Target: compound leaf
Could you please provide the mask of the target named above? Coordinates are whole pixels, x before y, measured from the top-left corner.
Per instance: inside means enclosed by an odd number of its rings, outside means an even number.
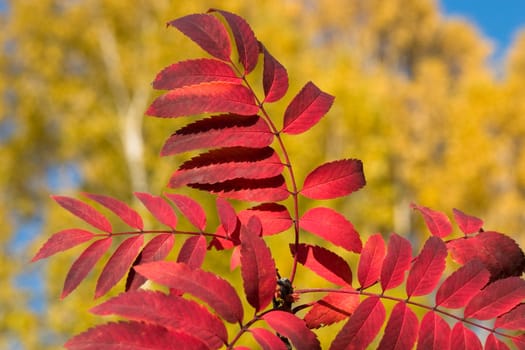
[[[172,118],[207,113],[232,113],[242,115],[252,115],[257,114],[259,108],[255,101],[253,93],[246,87],[239,84],[220,82],[209,82],[196,85],[186,86],[174,89],[156,98],[146,111],[146,115],[159,117]]]
[[[387,249],[387,253],[382,265],[381,272],[381,286],[384,291],[397,287],[404,281],[405,272],[409,269],[412,257],[412,248],[410,242],[404,238],[394,233],[390,237]]]
[[[499,328],[515,330],[521,330],[525,329],[525,304],[521,302],[521,304],[514,308],[509,312],[504,314],[497,318],[495,324],[495,328]]]
[[[433,236],[428,239],[423,247],[421,252],[416,259],[409,272],[406,285],[406,290],[408,297],[415,296],[425,295],[433,291],[438,283],[445,268],[445,261],[447,254],[446,244],[438,237]]]
[[[264,46],[263,49],[264,58],[263,69],[263,87],[265,95],[264,102],[274,102],[280,100],[287,92],[289,84],[287,71],[284,66],[275,59]]]
[[[290,339],[297,350],[312,350],[321,349],[319,341],[314,333],[308,329],[303,321],[293,314],[286,312],[277,310],[265,314],[262,318],[276,331],[283,336]]]
[[[525,268],[525,255],[516,242],[511,238],[503,234],[491,231],[486,231],[473,236],[453,240],[448,242],[447,245],[453,259],[459,263],[464,264],[469,261],[479,259],[491,273],[491,282],[503,278],[511,276],[521,276]]]
[[[358,190],[365,185],[366,181],[364,176],[362,162],[356,159],[345,159],[332,162],[326,163],[318,167],[308,174],[303,185],[303,189],[299,192],[304,196],[311,199],[330,199],[344,196]]]
[[[509,277],[504,279],[498,280],[490,284],[471,299],[465,308],[464,312],[464,316],[470,318],[474,318],[482,320],[489,320],[505,313],[509,311],[522,301],[525,297],[525,280],[518,277]]]
[[[125,203],[119,200],[109,196],[97,194],[87,193],[82,193],[87,197],[97,202],[113,212],[115,214],[125,223],[131,227],[143,231],[143,221],[141,217],[135,210],[130,207]]]
[[[477,260],[472,261],[468,262],[448,277],[439,288],[436,294],[436,306],[443,306],[449,308],[460,308],[465,306],[479,291],[482,288],[489,282],[490,274],[483,264]]]
[[[204,231],[206,226],[206,215],[204,210],[200,204],[193,199],[187,196],[175,194],[165,193],[166,197],[177,206],[181,213],[188,219],[191,224],[201,231]]]
[[[224,61],[229,61],[231,53],[231,44],[229,35],[225,27],[215,16],[208,14],[191,14],[169,22],[168,25],[175,27],[197,44],[204,50],[213,56]]]
[[[495,333],[490,333],[487,337],[484,349],[489,350],[510,350],[510,348],[503,342],[497,338],[494,334]]]
[[[212,273],[204,271],[200,269],[191,269],[186,263],[180,263],[161,261],[156,261],[136,266],[135,270],[145,277],[158,283],[174,289],[189,293],[205,302],[227,321],[233,323],[242,321],[243,315],[243,310],[241,302],[234,288],[225,280]]]
[[[175,230],[177,223],[177,217],[173,209],[162,197],[153,195],[148,193],[136,192],[134,194],[144,205],[157,220],[163,224]]]
[[[415,314],[411,309],[407,307],[405,302],[399,302],[394,306],[384,332],[384,334],[379,345],[378,350],[392,349],[397,350],[412,349],[416,341],[417,336],[418,322],[417,316]]]
[[[218,197],[216,200],[216,204],[218,216],[222,226],[226,235],[231,235],[235,230],[237,226],[238,219],[234,209],[230,203],[224,198]]]
[[[152,84],[154,89],[165,90],[170,90],[179,88],[185,86],[209,82],[224,82],[242,84],[242,78],[239,78],[231,66],[219,60],[202,58],[202,59],[187,60],[170,65],[158,73]]]
[[[276,335],[270,331],[266,329],[262,328],[250,328],[250,332],[258,343],[261,346],[262,350],[287,350],[285,343]]]
[[[344,248],[349,251],[361,252],[362,244],[358,232],[355,230],[353,225],[341,214],[330,208],[321,207],[317,207],[308,210],[299,220],[299,227],[316,235],[334,244]]]
[[[432,235],[443,238],[449,235],[452,231],[452,225],[448,217],[444,213],[430,209],[430,208],[411,203],[411,208],[420,212],[422,215],[426,225]]]
[[[169,254],[174,244],[174,235],[170,233],[162,234],[156,236],[148,242],[139,254],[133,264],[133,267],[143,263],[162,260]],[[136,273],[134,269],[129,269],[126,285],[126,291],[138,289],[147,279]]]
[[[185,299],[179,296],[169,295],[156,291],[137,290],[121,294],[91,309],[91,312],[98,315],[117,315],[131,320],[157,324],[173,330],[180,331],[194,336],[207,344],[210,348],[217,349],[221,347],[227,340],[227,331],[222,321],[212,314],[204,307],[193,301]]]
[[[229,180],[223,182],[210,184],[204,184],[194,183],[188,184],[189,187],[214,193],[225,198],[256,202],[277,201],[282,201],[289,197],[289,192],[286,186],[284,177],[281,174],[273,177],[258,179],[251,179],[241,178]]]
[[[350,286],[352,282],[352,272],[347,262],[338,255],[333,252],[322,247],[299,243],[300,245],[290,244],[290,248],[293,255],[297,255],[297,261],[328,281],[341,286]]]
[[[337,335],[331,345],[330,350],[349,349],[347,348],[358,349],[366,349],[376,336],[384,322],[386,312],[381,300],[377,297],[367,297],[357,308],[353,314]]]
[[[450,349],[480,350],[484,349],[477,335],[472,331],[464,326],[462,322],[457,322],[454,326],[451,332]]]
[[[94,242],[88,247],[84,251],[75,261],[68,272],[61,295],[61,299],[63,299],[73,291],[87,275],[102,256],[109,248],[112,242],[112,237],[106,237],[108,238],[101,239]]]
[[[261,222],[262,226],[262,233],[264,236],[273,235],[284,231],[291,227],[293,223],[287,208],[283,205],[275,203],[265,203],[243,210],[242,210],[237,214],[242,223],[247,223],[249,218],[252,216],[257,216]]]
[[[188,334],[163,327],[163,326],[133,321],[127,322],[109,323],[97,326],[77,335],[69,340],[64,345],[66,349],[94,349],[103,350],[126,349],[141,349],[145,350],[150,349],[181,350],[204,350],[208,349],[205,343],[193,336]]]
[[[283,132],[289,134],[299,134],[306,131],[316,124],[328,111],[331,107],[334,101],[334,97],[322,91],[314,84],[312,82],[308,82],[292,100],[286,109],[284,116],[284,125]]]
[[[98,279],[95,292],[95,299],[107,293],[126,273],[130,268],[133,262],[136,258],[143,244],[144,238],[142,234],[129,238],[123,241],[115,251],[108,261]]]
[[[366,288],[375,283],[380,279],[381,269],[386,253],[386,245],[380,233],[370,236],[362,249],[359,261],[358,270],[358,278],[361,288]]]
[[[203,235],[199,235],[190,237],[185,241],[180,250],[177,259],[177,263],[186,263],[189,267],[193,269],[201,267],[204,261],[207,250],[206,239]]]
[[[244,68],[244,75],[249,73],[257,66],[259,51],[259,44],[249,24],[241,17],[235,14],[222,10],[212,10],[219,12],[224,17],[231,29],[235,41],[240,62]]]
[[[263,240],[255,229],[251,227],[250,223],[254,221],[260,221],[255,217],[251,217],[249,225],[242,225],[240,236],[241,241],[240,250],[240,258],[241,272],[244,288],[248,302],[255,308],[256,312],[259,312],[270,304],[275,293],[276,283],[276,267],[270,251]]]
[[[181,128],[171,135],[162,147],[161,155],[165,156],[202,148],[231,147],[239,147],[262,148],[270,145],[274,139],[274,135],[265,121],[257,115],[245,116],[230,114],[224,114],[198,120]]]
[[[470,234],[478,232],[482,229],[483,224],[483,220],[473,216],[468,215],[463,212],[459,210],[454,208],[453,211],[454,218],[460,229],[464,234]]]
[[[36,261],[50,256],[62,251],[64,251],[74,247],[92,239],[95,235],[91,232],[81,229],[67,229],[55,233],[49,238],[39,250],[37,254],[32,258],[31,263]]]
[[[50,197],[58,203],[58,204],[71,213],[94,227],[102,231],[110,233],[112,232],[112,228],[111,224],[105,216],[91,206],[77,199],[65,196],[60,196],[54,195]]]
[[[356,292],[352,287],[345,287],[336,292],[329,293],[321,299],[316,302],[304,317],[304,320],[308,328],[318,328],[333,324],[351,316],[359,304],[359,294],[350,292]]]
[[[258,179],[269,178],[281,174],[283,169],[283,165],[275,151],[271,147],[258,148],[232,147],[213,150],[199,155],[182,164],[176,172],[172,174],[169,183],[169,187],[174,188],[180,187],[189,184],[212,184],[240,178],[247,179]]]
[[[428,350],[433,349],[438,350],[450,348],[450,335],[451,331],[449,325],[439,316],[435,312],[431,311],[426,313],[421,322],[418,338],[417,350]]]

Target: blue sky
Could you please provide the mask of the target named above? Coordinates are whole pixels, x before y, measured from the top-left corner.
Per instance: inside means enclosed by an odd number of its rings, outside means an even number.
[[[440,0],[441,8],[445,15],[451,15],[464,17],[475,24],[483,35],[492,41],[495,49],[494,55],[497,61],[503,57],[506,51],[511,44],[515,35],[519,28],[525,29],[525,0],[502,0],[498,1],[488,0]]]

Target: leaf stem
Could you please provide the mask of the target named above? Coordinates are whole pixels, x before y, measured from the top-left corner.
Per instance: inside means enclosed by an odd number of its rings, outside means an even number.
[[[498,331],[494,329],[464,318],[443,310],[437,307],[433,307],[406,299],[390,296],[383,293],[379,294],[357,290],[344,290],[328,288],[310,288],[306,289],[298,289],[294,292],[298,294],[317,293],[337,293],[354,294],[377,297],[398,302],[403,302],[407,304],[422,308],[427,310],[436,312],[459,321],[495,334],[508,338],[516,338],[515,336]]]
[[[296,248],[299,244],[300,235],[299,220],[299,211],[298,188],[290,158],[281,136],[281,132],[277,128],[264,107],[264,101],[261,101],[244,75],[242,78],[247,87],[252,93],[265,119],[269,125],[277,140],[285,161],[284,163],[283,163],[288,170],[292,189],[290,192],[293,198],[293,204],[294,208],[293,212],[294,234],[294,245]],[[297,255],[295,254],[289,280],[293,283],[298,263]],[[233,67],[238,70],[232,62]]]

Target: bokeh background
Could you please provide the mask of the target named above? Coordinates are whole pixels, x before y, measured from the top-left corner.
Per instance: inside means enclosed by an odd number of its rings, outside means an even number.
[[[469,6],[480,6],[476,1],[382,0],[216,0],[183,1],[175,0],[6,0],[0,1],[0,218],[0,349],[58,349],[68,337],[102,321],[86,311],[96,303],[92,301],[96,274],[65,300],[58,299],[69,266],[81,250],[60,254],[44,262],[28,263],[44,240],[56,231],[83,225],[49,199],[51,193],[76,196],[80,190],[111,195],[133,204],[132,191],[147,191],[159,195],[181,158],[158,158],[159,147],[180,122],[145,118],[142,113],[155,96],[150,84],[157,71],[176,61],[205,54],[176,30],[164,26],[168,20],[217,6],[245,17],[259,38],[288,70],[291,84],[288,96],[269,110],[278,118],[295,93],[310,79],[337,98],[329,115],[309,133],[287,139],[300,180],[319,163],[340,158],[363,159],[368,186],[347,198],[326,203],[342,210],[364,237],[379,231],[387,236],[392,231],[408,237],[417,244],[429,235],[409,207],[410,201],[450,213],[454,207],[485,219],[485,227],[509,234],[525,247],[525,33],[519,30],[519,0],[493,3],[493,20],[486,23],[489,34],[484,33],[484,23],[453,15],[469,13]],[[498,30],[497,22],[504,18],[516,27]],[[207,195],[196,195],[211,211],[213,201]],[[227,271],[228,260],[218,255],[216,262]],[[282,267],[285,272],[289,261],[284,248]],[[498,6],[511,12],[506,18]]]

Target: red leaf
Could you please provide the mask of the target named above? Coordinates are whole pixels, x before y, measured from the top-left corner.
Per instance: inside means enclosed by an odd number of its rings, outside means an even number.
[[[61,295],[61,299],[63,299],[73,291],[87,275],[102,256],[109,248],[112,242],[112,236],[93,242],[75,261],[68,272]]]
[[[227,64],[221,61],[213,59],[194,59],[180,62],[170,65],[157,74],[156,78],[152,84],[154,89],[165,90],[171,90],[190,85],[195,85],[208,82],[227,82],[231,83],[242,84],[242,78],[238,77],[234,70]]]
[[[443,238],[449,235],[452,231],[452,225],[448,217],[444,213],[430,209],[430,208],[411,203],[411,208],[420,212],[422,215],[426,225],[432,235]]]
[[[351,316],[359,304],[359,295],[356,293],[346,293],[343,291],[355,292],[354,288],[348,287],[340,289],[338,292],[333,292],[329,293],[324,297],[316,302],[304,317],[304,320],[308,328],[318,328],[333,324]]]
[[[227,147],[239,147],[262,148],[268,146],[273,142],[274,136],[266,122],[258,116],[242,116],[230,114],[225,114],[199,120],[180,129],[170,136],[164,145],[161,151],[161,155],[165,156],[202,148]]]
[[[451,333],[450,348],[451,349],[479,350],[483,349],[482,345],[477,335],[469,329],[464,326],[462,322],[457,322],[454,326]]]
[[[293,222],[287,209],[285,206],[275,203],[263,203],[263,204],[243,210],[238,213],[239,218],[242,223],[247,223],[249,218],[252,216],[257,216],[261,222],[262,226],[262,232],[264,236],[272,235],[283,232],[292,226]]]
[[[311,172],[306,178],[304,182],[303,189],[299,192],[304,196],[311,199],[330,199],[344,196],[358,190],[367,183],[364,176],[362,162],[355,159],[345,159],[323,164]]]
[[[299,224],[300,228],[312,233],[336,245],[344,248],[349,251],[353,251],[357,253],[361,252],[362,244],[358,233],[353,226],[344,216],[332,209],[323,207],[309,209],[300,219]]]
[[[50,256],[62,251],[64,251],[81,244],[92,239],[95,235],[88,231],[80,229],[66,229],[58,232],[52,235],[44,244],[40,249],[36,255],[32,258],[31,263],[36,261]]]
[[[430,237],[426,242],[421,252],[410,269],[407,280],[406,289],[408,297],[425,295],[433,291],[438,283],[445,268],[445,261],[447,254],[446,244],[439,237]]]
[[[265,102],[271,103],[280,100],[287,92],[289,84],[287,72],[283,65],[276,60],[267,50],[264,46],[263,48],[264,59],[263,74],[263,87],[265,95],[264,103]]]
[[[504,279],[498,280],[490,284],[470,300],[464,311],[464,316],[470,318],[475,318],[481,320],[489,320],[505,313],[509,311],[522,301],[525,297],[525,280],[518,277],[509,277]]]
[[[227,331],[222,321],[212,314],[204,307],[193,301],[176,296],[169,296],[157,291],[144,291],[140,290],[121,294],[91,309],[91,312],[98,315],[117,315],[132,320],[161,325],[167,328],[192,335],[204,342],[211,348],[216,349],[220,348],[227,340]]]
[[[240,253],[241,272],[242,276],[244,289],[249,303],[259,312],[270,304],[274,295],[276,286],[276,267],[270,251],[261,237],[259,237],[258,233],[249,227],[242,226],[240,236],[241,240]],[[252,217],[249,222],[259,221],[256,217]]]
[[[222,198],[218,197],[216,200],[217,212],[222,226],[224,230],[227,235],[231,235],[235,230],[237,226],[238,219],[234,209],[228,201]]]
[[[525,329],[525,304],[522,303],[507,313],[504,314],[497,318],[495,324],[494,328],[499,328],[515,330],[521,330]]]
[[[410,242],[404,238],[394,233],[391,235],[388,246],[387,253],[382,265],[381,274],[381,286],[384,291],[397,287],[404,281],[405,272],[409,269],[412,257],[412,248]]]
[[[314,333],[307,328],[303,320],[292,314],[284,311],[280,311],[276,310],[265,314],[262,317],[273,329],[290,340],[297,350],[310,350],[321,349],[319,341]]]
[[[500,340],[492,333],[490,333],[487,338],[486,340],[484,349],[487,350],[510,350],[510,348],[504,343]]]
[[[397,350],[412,349],[416,341],[417,336],[418,322],[417,316],[415,314],[411,309],[407,307],[405,302],[400,302],[395,305],[392,311],[388,322],[385,329],[384,334],[379,345],[378,350],[391,349]]]
[[[233,199],[258,202],[273,201],[281,201],[286,199],[290,194],[286,187],[285,181],[283,175],[279,175],[274,177],[261,179],[246,179],[242,178],[225,181],[220,183],[210,184],[199,184],[193,183],[187,185],[190,187],[211,192],[223,197]]]
[[[91,206],[77,199],[65,196],[52,196],[50,197],[58,203],[58,204],[71,213],[94,227],[105,232],[112,233],[112,227],[110,223],[104,215]]]
[[[239,57],[239,61],[245,69],[244,73],[245,75],[251,72],[257,66],[259,51],[259,46],[254,34],[248,23],[241,17],[235,14],[221,10],[212,10],[220,13],[225,19],[230,27],[235,40]]]
[[[346,324],[342,328],[334,340],[331,345],[330,350],[347,349],[366,349],[376,336],[384,322],[385,318],[385,309],[381,301],[378,297],[367,297],[357,308]]]
[[[227,31],[223,24],[214,16],[207,14],[192,14],[177,19],[170,22],[167,24],[176,28],[188,37],[211,55],[224,61],[229,61],[231,53],[231,45],[229,36]]]
[[[184,216],[188,219],[190,223],[201,231],[204,231],[206,226],[206,216],[204,210],[198,202],[187,196],[174,194],[166,193],[166,197],[175,204]]]
[[[249,330],[262,349],[263,350],[287,350],[285,343],[278,337],[273,333],[266,329],[262,328],[250,328]]]
[[[478,232],[482,229],[483,224],[483,220],[473,216],[468,215],[463,212],[459,210],[454,208],[453,213],[455,219],[461,231],[465,234],[470,234]]]
[[[447,244],[453,259],[459,263],[464,265],[467,261],[478,259],[484,264],[491,274],[491,281],[511,276],[521,276],[523,271],[525,271],[525,256],[520,248],[513,239],[501,233],[486,231],[472,237],[458,239],[450,241]]]
[[[243,310],[241,302],[234,288],[225,280],[212,273],[197,269],[192,269],[184,263],[178,263],[162,261],[158,261],[140,265],[135,267],[137,272],[149,279],[166,286],[189,293],[205,302],[227,321],[233,323],[242,321],[243,315]]]
[[[524,350],[525,348],[525,334],[520,334],[522,335],[515,336],[511,338],[512,341],[515,345],[517,349]],[[508,347],[507,348],[508,350]]]
[[[133,266],[139,265],[143,263],[162,260],[169,254],[174,244],[174,235],[170,233],[166,234],[160,234],[149,241],[142,250],[133,264]],[[146,278],[136,273],[134,269],[130,269],[128,275],[126,283],[126,291],[137,289],[146,281]]]
[[[185,241],[179,252],[177,260],[178,263],[186,263],[189,267],[193,269],[201,267],[204,261],[207,249],[206,240],[203,235],[189,237],[186,241]]]
[[[185,86],[180,88],[174,89],[155,99],[146,112],[147,116],[168,117],[172,118],[205,113],[222,113],[226,112],[244,115],[252,115],[257,114],[259,108],[255,101],[253,93],[249,89],[242,85],[230,83],[218,82],[211,82],[195,85]]]
[[[236,269],[241,264],[240,259],[240,246],[235,246],[233,248],[230,260],[230,271],[232,271]]]
[[[370,236],[361,252],[358,268],[358,279],[362,289],[366,288],[376,283],[379,279],[383,262],[386,254],[386,246],[381,234],[375,234]]]
[[[82,193],[87,197],[97,202],[110,210],[120,218],[124,222],[131,227],[143,231],[143,221],[140,215],[133,209],[123,202],[114,198],[108,196],[96,194],[88,193]]]
[[[84,350],[92,349],[103,350],[126,349],[152,349],[175,350],[205,350],[209,348],[200,340],[188,334],[168,329],[159,325],[131,321],[129,322],[109,323],[97,326],[77,335],[66,342],[64,345],[67,349]]]
[[[136,258],[143,243],[144,239],[142,234],[127,239],[120,244],[108,261],[98,279],[95,294],[95,299],[107,293],[126,273],[130,268],[133,262]]]
[[[450,328],[444,320],[434,312],[430,311],[423,317],[419,331],[417,350],[429,350],[433,349],[438,350],[445,350],[450,348]]]
[[[174,188],[180,187],[189,184],[211,184],[239,178],[252,179],[259,179],[272,177],[281,174],[283,169],[283,165],[275,151],[271,147],[257,148],[232,147],[214,150],[201,154],[182,164],[176,172],[170,177],[169,187]]]
[[[489,280],[490,274],[486,269],[482,263],[477,260],[474,260],[469,262],[456,271],[445,280],[438,290],[436,296],[436,306],[443,306],[449,308],[460,308],[465,306],[470,300],[475,295],[486,285]]]
[[[350,286],[352,282],[352,272],[346,261],[338,255],[322,247],[305,244],[293,245],[295,244],[290,244],[290,249],[293,255],[297,255],[298,262],[332,283],[343,286]]]
[[[158,221],[167,226],[175,230],[177,223],[177,218],[172,208],[162,197],[158,196],[152,195],[148,193],[135,192],[134,194],[144,205]]]
[[[293,99],[288,106],[284,115],[284,125],[283,132],[289,134],[299,134],[306,131],[316,124],[328,111],[331,107],[335,98],[329,94],[322,92],[316,85],[309,81]]]

